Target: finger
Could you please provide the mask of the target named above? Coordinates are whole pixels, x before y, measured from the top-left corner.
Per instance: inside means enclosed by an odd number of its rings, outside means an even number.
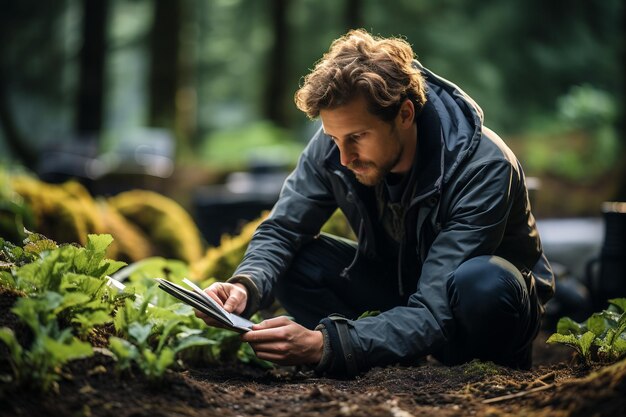
[[[285,352],[289,351],[289,345],[283,341],[273,341],[271,342],[256,342],[250,343],[251,347],[257,352],[272,352],[276,353]]]
[[[271,318],[263,321],[253,326],[253,331],[259,330],[276,328],[286,326],[294,322],[285,316],[278,316],[280,317]]]
[[[235,292],[231,292],[228,298],[224,303],[223,307],[226,311],[230,312],[234,312],[241,313],[243,310],[243,308],[239,308],[242,304],[242,299],[241,294]],[[241,311],[236,311],[236,310],[240,310]]]
[[[287,358],[283,355],[279,354],[263,352],[259,352],[261,353],[257,353],[257,357],[260,359],[266,360],[281,365],[291,365],[291,363],[288,358]]]
[[[222,299],[226,299],[228,296],[224,290],[221,283],[215,283],[210,286],[203,291],[214,300],[221,306],[224,306]]]
[[[204,313],[198,310],[194,309],[194,312],[195,316],[202,320],[209,326],[214,327],[225,328],[222,324]]]

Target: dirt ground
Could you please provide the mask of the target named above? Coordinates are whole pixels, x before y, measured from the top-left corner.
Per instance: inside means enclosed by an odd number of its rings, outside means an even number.
[[[545,345],[546,333],[541,333],[535,344],[533,370],[518,371],[478,362],[448,368],[428,359],[418,366],[377,368],[354,380],[336,380],[316,377],[312,372],[293,368],[282,368],[267,370],[235,363],[216,367],[197,367],[168,372],[164,381],[158,384],[151,383],[138,373],[118,375],[114,374],[112,359],[100,353],[86,360],[72,362],[63,372],[58,392],[44,395],[25,389],[7,389],[0,398],[0,416],[107,416],[124,417],[155,416],[297,416],[301,417],[360,416],[376,417],[445,416],[612,416],[626,416],[626,359],[612,366],[587,369],[578,365],[569,348]],[[0,313],[0,326],[9,324],[6,315]]]

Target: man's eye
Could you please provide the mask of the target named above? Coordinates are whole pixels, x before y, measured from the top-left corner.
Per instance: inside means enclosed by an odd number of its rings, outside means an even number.
[[[360,133],[354,134],[350,137],[354,140],[358,140],[364,137],[365,136],[365,132]]]

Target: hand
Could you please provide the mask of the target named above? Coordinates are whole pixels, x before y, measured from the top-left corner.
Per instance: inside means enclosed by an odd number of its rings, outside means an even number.
[[[221,282],[215,282],[205,289],[205,293],[213,299],[227,311],[236,314],[241,314],[245,309],[247,302],[247,291],[244,285],[238,283],[234,284]],[[215,327],[223,327],[220,323],[201,312],[195,309],[195,315],[203,320],[209,325]]]
[[[321,360],[323,349],[323,336],[321,331],[312,331],[294,322],[286,317],[276,317],[262,322],[253,326],[251,330],[241,336],[242,341],[250,343],[258,358],[266,360],[282,365],[317,364]]]

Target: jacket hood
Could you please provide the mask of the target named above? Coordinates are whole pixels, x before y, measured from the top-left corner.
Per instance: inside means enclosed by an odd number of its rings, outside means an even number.
[[[413,65],[421,71],[425,79],[427,102],[416,116],[418,127],[418,143],[420,160],[415,162],[420,173],[421,183],[418,195],[426,194],[434,190],[440,190],[443,184],[449,181],[461,163],[472,155],[480,140],[483,122],[483,112],[473,99],[457,86],[449,81],[435,74],[421,65],[416,59]],[[351,178],[357,183],[353,173],[339,163],[339,151],[335,144],[331,144],[325,158],[325,163],[334,170],[342,171],[347,177]],[[366,186],[357,185],[358,189]]]
[[[440,159],[441,166],[439,182],[447,183],[457,170],[458,166],[474,152],[480,140],[483,122],[483,111],[474,100],[455,84],[435,74],[421,65],[416,59],[413,65],[422,72],[426,82],[426,92],[427,102],[433,106],[439,120],[440,132],[440,145],[443,152]],[[432,143],[430,147],[435,147]]]

